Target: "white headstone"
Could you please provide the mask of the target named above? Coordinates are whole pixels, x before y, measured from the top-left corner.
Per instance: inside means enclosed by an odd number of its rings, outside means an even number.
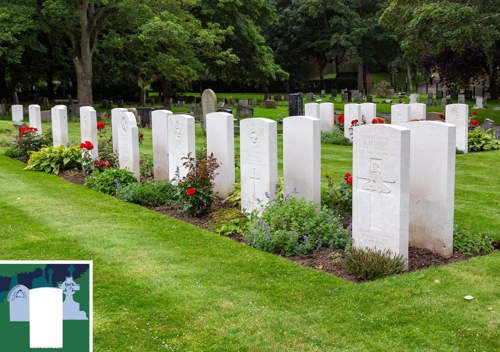
[[[313,201],[319,205],[321,204],[321,141],[320,120],[316,118],[308,116],[297,116],[285,118],[283,122],[283,162],[284,192],[298,199],[303,198],[308,201]]]
[[[395,104],[391,106],[391,124],[395,125],[405,123],[409,121],[410,119],[410,105],[408,104]]]
[[[12,105],[11,107],[12,117],[12,121],[15,122],[22,122],[24,119],[23,105]]]
[[[221,112],[209,113],[206,118],[207,148],[207,155],[213,153],[220,167],[216,171],[217,174],[214,181],[214,191],[221,197],[227,197],[234,188],[235,178],[234,134],[234,118],[232,114]]]
[[[376,118],[376,104],[374,103],[362,103],[364,104],[360,104],[361,110],[361,114],[363,118],[366,122],[367,124],[371,124],[372,120]]]
[[[319,114],[321,122],[321,131],[329,132],[333,131],[334,125],[334,104],[332,103],[321,103],[320,105],[319,103],[320,110],[320,114]]]
[[[409,128],[411,132],[410,173],[410,218],[409,241],[411,246],[425,248],[437,253],[444,257],[450,257],[453,253],[454,192],[455,184],[455,163],[456,155],[455,148],[456,128],[451,124],[433,121],[418,121],[404,124],[403,127]]]
[[[354,120],[358,120],[359,124],[361,124],[362,123],[361,118],[361,106],[358,104],[345,104],[344,109],[344,136],[350,140],[352,141],[353,137],[351,133],[352,129],[351,128],[353,119]]]
[[[98,142],[97,125],[97,121],[96,112],[94,108],[90,106],[84,106],[80,108],[80,118],[81,140],[82,144],[87,141],[91,141],[94,147],[90,152],[93,159],[98,159]]]
[[[139,146],[139,139],[137,123],[134,114],[130,112],[126,112],[121,115],[121,121],[119,131],[119,164],[120,168],[130,171],[136,176],[137,180],[140,180]]]
[[[474,109],[481,109],[485,108],[484,103],[484,98],[480,96],[476,96],[476,102],[473,108]]]
[[[469,124],[468,115],[468,105],[464,104],[450,104],[446,106],[446,111],[445,118],[446,122],[456,126],[456,148],[464,153],[468,153],[468,122]]]
[[[271,199],[275,198],[278,181],[277,126],[276,121],[264,118],[251,118],[240,121],[240,148],[241,200],[242,210],[245,212],[260,211]]]
[[[33,128],[37,128],[39,134],[42,134],[42,127],[41,110],[39,105],[33,104],[29,106],[29,126]]]
[[[169,161],[169,176],[171,181],[177,178],[181,179],[186,176],[188,171],[184,166],[185,160],[182,158],[186,158],[190,153],[192,157],[195,157],[195,126],[194,117],[187,115],[172,115],[168,120],[168,139]]]
[[[314,117],[319,119],[320,117],[320,104],[316,103],[308,103],[306,104],[305,105],[305,116],[309,116]]]
[[[128,111],[127,109],[123,108],[115,108],[111,110],[112,137],[113,147],[113,152],[116,154],[120,153],[119,152],[119,139],[121,124],[121,119],[123,114]]]
[[[214,91],[210,89],[205,89],[202,94],[201,98],[202,104],[202,111],[203,115],[202,124],[202,128],[205,128],[206,116],[207,114],[212,113],[217,111],[217,99],[216,95]]]
[[[30,289],[29,294],[29,314],[30,348],[63,348],[63,294],[61,289],[48,287]]]
[[[410,155],[410,131],[406,128],[394,125],[375,124],[356,127],[354,131],[353,160],[353,222],[352,233],[355,247],[390,251],[395,255],[401,255],[406,261],[408,257],[409,216],[409,177]]]
[[[67,107],[64,105],[57,105],[52,108],[51,111],[53,143],[53,146],[68,145],[68,132],[67,111]]]
[[[411,94],[410,97],[410,104],[419,103],[420,97],[420,95],[418,94]]]
[[[426,118],[426,104],[420,103],[412,103],[414,104],[409,104],[409,119],[412,120],[416,120],[414,119],[421,120],[425,120]]]
[[[169,180],[169,162],[168,139],[168,120],[172,114],[172,112],[167,110],[156,110],[152,112],[152,131],[153,151],[154,173],[154,178],[157,180]]]

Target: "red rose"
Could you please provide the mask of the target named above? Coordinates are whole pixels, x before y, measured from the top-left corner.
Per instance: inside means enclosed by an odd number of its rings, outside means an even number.
[[[354,125],[358,123],[358,120],[356,119],[354,120],[352,120],[351,125]]]
[[[347,181],[348,184],[352,184],[352,177],[348,177],[346,181]]]
[[[473,111],[472,114],[473,115],[477,115],[477,111]]]
[[[36,128],[32,128],[32,130],[36,132],[37,131],[39,130]]]
[[[343,115],[339,115],[338,119],[339,123],[344,123],[344,116]]]
[[[20,130],[21,135],[22,134],[25,134],[26,132],[27,127],[26,129],[26,127],[22,127]]]
[[[85,143],[81,143],[80,145],[80,149],[82,149],[86,148],[86,144]]]
[[[99,162],[97,161],[95,161],[94,165],[97,169],[99,166]]]
[[[104,129],[105,127],[105,126],[104,122],[98,122],[97,125],[97,129],[100,130]]]
[[[348,172],[347,172],[344,177],[345,181],[346,180],[350,177],[351,177],[351,174]]]
[[[376,124],[378,122],[377,118],[375,118],[372,120],[372,124]]]
[[[441,120],[442,119],[444,118],[444,115],[441,113],[439,113],[438,116]]]
[[[92,142],[88,141],[87,141],[85,143],[85,148],[90,151],[91,150],[95,147],[93,145]]]
[[[189,188],[187,191],[187,193],[189,196],[193,196],[196,192],[197,191],[193,188]]]
[[[385,123],[385,120],[381,118],[379,118],[377,119],[378,123],[382,123],[381,124]]]
[[[139,138],[142,140],[143,138],[144,140],[144,134],[140,134]]]
[[[471,124],[475,126],[476,125],[480,122],[476,120],[471,120]]]

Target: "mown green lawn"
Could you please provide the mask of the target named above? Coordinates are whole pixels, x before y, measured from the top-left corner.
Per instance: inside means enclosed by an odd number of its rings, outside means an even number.
[[[90,259],[94,261],[94,311],[95,351],[356,351],[492,351],[500,349],[500,253],[449,265],[362,284],[348,282],[325,273],[302,267],[285,259],[256,250],[185,223],[67,182],[57,177],[23,170],[24,164],[1,155],[0,163],[0,259]],[[500,151],[457,156],[456,223],[464,229],[500,238],[500,190],[498,176],[500,169]],[[323,146],[323,174],[329,173],[341,178],[351,165],[351,147]],[[143,153],[151,153],[151,130],[144,130],[145,142],[140,146]],[[70,140],[80,141],[78,123],[70,123]],[[0,141],[6,139],[5,132],[11,123],[0,120]],[[198,129],[197,143],[200,147],[204,142]],[[469,303],[462,298],[470,294],[476,298]]]

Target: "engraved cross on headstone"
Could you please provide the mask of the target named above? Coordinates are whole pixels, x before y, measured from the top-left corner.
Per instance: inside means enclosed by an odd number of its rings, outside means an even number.
[[[256,200],[257,200],[256,191],[256,182],[260,181],[260,179],[256,174],[256,168],[253,168],[253,176],[250,177],[251,181],[252,179],[253,187],[253,199]]]
[[[369,173],[366,177],[358,176],[358,182],[360,182],[360,189],[370,193],[369,214],[369,229],[382,230],[380,229],[375,229],[373,225],[374,225],[374,211],[375,206],[373,205],[374,201],[374,197],[377,193],[378,195],[384,194],[388,195],[388,194],[392,193],[391,185],[395,184],[397,181],[386,179],[383,174],[383,160],[376,158],[370,158]]]

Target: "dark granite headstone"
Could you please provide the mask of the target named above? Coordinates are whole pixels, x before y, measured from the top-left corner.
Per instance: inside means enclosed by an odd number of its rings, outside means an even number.
[[[254,109],[247,106],[239,105],[237,108],[237,116],[242,117],[253,117],[254,115]]]
[[[301,93],[293,93],[295,94],[291,94],[288,96],[289,102],[289,108],[288,110],[289,116],[299,116],[303,115],[303,97]]]
[[[272,109],[276,108],[276,102],[273,100],[264,100],[263,105],[264,108],[268,109]]]

